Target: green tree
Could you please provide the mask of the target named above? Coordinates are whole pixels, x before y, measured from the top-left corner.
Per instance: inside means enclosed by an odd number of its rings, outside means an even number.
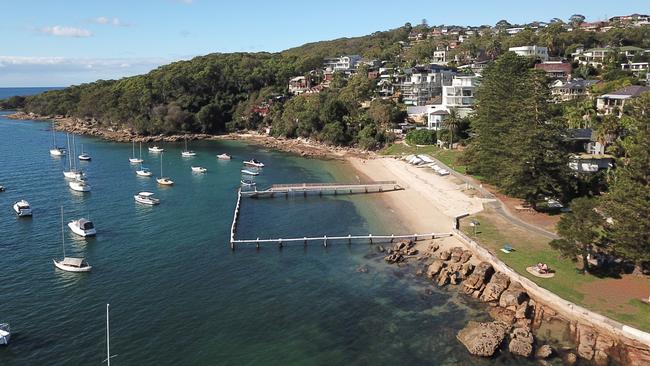
[[[469,171],[485,178],[488,182],[496,185],[508,194],[523,198],[532,203],[542,196],[565,197],[569,190],[568,154],[562,143],[562,126],[552,120],[548,102],[550,96],[546,78],[541,72],[531,69],[529,60],[509,52],[502,56],[484,72],[481,85],[477,92],[477,106],[471,122],[473,136],[465,155]]]
[[[444,127],[450,132],[449,148],[453,150],[453,139],[454,133],[458,130],[462,123],[462,119],[460,117],[457,109],[452,107],[449,111],[449,115],[443,120]]]
[[[650,93],[644,93],[633,102],[630,115],[632,124],[628,135],[625,139],[625,147],[624,156],[618,160],[614,179],[610,186],[610,190],[604,197],[603,209],[614,220],[609,227],[615,250],[636,263],[636,273],[640,273],[641,263],[650,260],[650,204],[650,153]]]
[[[595,210],[596,204],[596,199],[592,198],[582,197],[574,199],[571,203],[572,212],[563,215],[557,225],[557,231],[561,238],[553,240],[549,244],[552,248],[559,251],[562,256],[575,261],[580,256],[582,263],[582,270],[585,274],[589,272],[589,265],[588,256],[594,248],[601,243],[603,217]]]

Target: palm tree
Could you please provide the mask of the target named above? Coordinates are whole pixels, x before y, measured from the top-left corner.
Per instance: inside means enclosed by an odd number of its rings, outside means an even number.
[[[450,108],[448,118],[443,119],[443,123],[450,133],[450,141],[449,148],[453,150],[453,137],[454,131],[457,131],[460,126],[461,122],[462,121],[456,108]]]

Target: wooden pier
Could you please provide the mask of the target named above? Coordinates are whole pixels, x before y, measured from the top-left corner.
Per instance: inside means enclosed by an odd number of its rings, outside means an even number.
[[[263,191],[243,191],[239,189],[237,193],[237,200],[233,216],[230,237],[230,246],[233,251],[237,245],[255,245],[256,248],[260,248],[262,244],[275,244],[280,248],[289,244],[302,244],[306,246],[311,242],[321,243],[325,247],[334,242],[351,244],[356,243],[366,243],[370,244],[381,243],[391,243],[395,240],[411,240],[415,241],[427,239],[435,239],[453,236],[452,233],[438,233],[393,235],[374,235],[370,234],[362,235],[332,236],[323,236],[295,238],[243,239],[236,239],[237,225],[240,213],[242,197],[274,197],[276,194],[286,196],[293,194],[302,194],[306,196],[308,193],[329,194],[339,195],[346,194],[386,192],[404,189],[394,181],[375,182],[358,184],[333,183],[276,184]]]
[[[385,243],[391,243],[395,240],[411,240],[415,241],[429,239],[438,239],[452,236],[452,233],[437,233],[419,234],[394,235],[374,235],[370,234],[364,235],[332,236],[331,237],[325,236],[312,237],[292,238],[262,239],[258,238],[254,239],[240,239],[232,240],[230,244],[233,251],[238,244],[251,245],[255,245],[256,248],[260,248],[262,244],[277,244],[279,248],[289,244],[299,244],[308,245],[309,242],[316,242],[321,243],[324,247],[333,242],[352,244],[353,243],[366,243],[370,244]]]
[[[332,195],[343,195],[352,194],[371,193],[388,192],[404,189],[395,181],[376,181],[378,182],[358,183],[310,183],[288,184],[276,184],[264,190],[242,191],[241,195],[245,197],[258,198],[271,198],[277,196],[301,195],[306,196],[309,194],[314,194],[323,195],[327,194]]]

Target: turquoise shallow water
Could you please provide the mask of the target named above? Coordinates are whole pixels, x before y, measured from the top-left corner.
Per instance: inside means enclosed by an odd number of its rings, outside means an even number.
[[[234,142],[194,142],[191,147],[200,155],[193,159],[180,158],[181,144],[165,144],[165,173],[177,182],[173,188],[159,188],[153,179],[136,177],[128,160],[132,145],[77,137],[94,161],[84,164],[93,192],[83,196],[69,190],[62,174],[63,160],[49,157],[51,134],[48,123],[15,121],[0,117],[0,183],[9,189],[0,195],[0,321],[10,322],[14,335],[11,346],[0,348],[0,365],[62,365],[101,364],[105,350],[105,303],[111,303],[113,365],[382,365],[529,364],[505,355],[489,361],[470,357],[454,336],[469,318],[484,317],[482,307],[453,292],[433,289],[406,270],[388,266],[370,245],[343,245],[252,249],[243,247],[232,253],[227,245],[242,159],[255,157],[269,165],[258,179],[259,185],[281,182],[309,182],[345,179],[347,172],[335,163],[310,160]],[[360,215],[362,205],[368,205],[371,196],[351,198],[305,198],[243,201],[239,237],[264,237],[381,232],[398,230],[400,225]],[[66,220],[89,215],[98,227],[98,237],[83,241],[66,230],[67,251],[85,256],[94,267],[92,273],[79,275],[56,271],[50,259],[61,256],[59,206],[65,206]],[[131,197],[140,190],[153,190],[163,202],[159,207],[141,207]],[[34,206],[34,218],[15,218],[10,204],[24,197]],[[192,175],[190,165],[203,165],[210,170],[205,176]],[[217,161],[215,155],[226,150],[235,156],[232,162]],[[158,172],[157,156],[144,153],[146,164]],[[369,265],[370,273],[356,273],[358,265]]]

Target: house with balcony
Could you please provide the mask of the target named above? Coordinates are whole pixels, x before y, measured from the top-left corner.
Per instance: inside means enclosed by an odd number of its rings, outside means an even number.
[[[514,52],[519,56],[535,58],[539,59],[543,61],[548,61],[549,58],[548,53],[548,48],[534,45],[530,46],[512,47],[508,48],[510,52]]]
[[[308,82],[305,76],[298,76],[289,80],[289,84],[288,87],[289,93],[295,95],[299,95],[306,92],[309,89]]]
[[[434,51],[432,59],[432,63],[440,65],[446,65],[447,63],[447,51],[443,48],[439,48],[438,50]]]
[[[610,53],[614,52],[614,50],[610,48],[595,48],[574,54],[574,60],[583,65],[589,65],[595,67],[602,67],[603,63]]]
[[[601,170],[613,168],[614,164],[614,157],[605,153],[605,147],[601,142],[597,140],[593,129],[567,129],[565,136],[565,141],[571,154],[569,160],[569,167],[573,170],[579,173],[595,173]]]
[[[533,68],[544,71],[547,76],[551,79],[556,80],[567,80],[570,76],[572,72],[572,67],[570,63],[562,61],[548,61],[536,64]]]
[[[554,101],[561,102],[573,100],[589,96],[591,86],[601,82],[599,80],[572,79],[567,81],[559,80],[554,81],[551,85],[551,94]]]
[[[647,73],[650,69],[650,62],[627,62],[629,63],[625,63],[621,64],[621,69],[625,71],[630,71],[637,75],[637,76],[643,73]]]
[[[403,103],[407,105],[421,106],[426,104],[434,97],[441,94],[444,85],[451,85],[452,79],[454,74],[454,70],[441,66],[432,64],[425,66],[418,66],[409,69],[405,69],[403,78],[399,86]]]
[[[462,75],[455,75],[450,86],[443,86],[442,99],[441,97],[438,103],[433,103],[427,106],[427,128],[431,130],[439,130],[444,128],[444,120],[449,116],[451,109],[456,109],[459,117],[462,118],[467,117],[472,111],[473,106],[475,102],[474,98],[474,94],[478,84],[478,77],[474,75],[460,76]]]
[[[332,58],[325,58],[323,66],[325,69],[329,69],[333,72],[339,72],[350,73],[354,72],[359,64],[362,60],[362,57],[359,55],[348,55]]]
[[[596,106],[599,113],[604,115],[611,114],[615,114],[620,115],[626,103],[642,94],[650,91],[650,87],[647,86],[631,85],[615,91],[598,97]]]

